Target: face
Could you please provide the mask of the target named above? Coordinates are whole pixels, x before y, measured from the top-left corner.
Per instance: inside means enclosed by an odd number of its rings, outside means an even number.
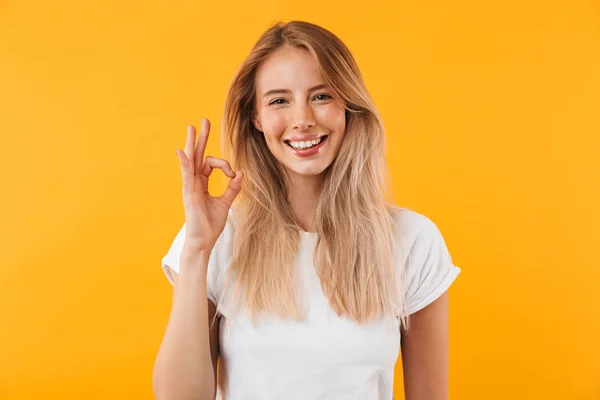
[[[345,110],[341,102],[335,100],[332,90],[327,87],[315,61],[309,51],[289,46],[284,46],[266,58],[258,68],[255,79],[257,104],[256,105],[256,116],[253,121],[256,128],[263,133],[267,144],[272,154],[286,170],[292,179],[296,176],[308,176],[319,177],[333,161],[339,151],[345,131]]]

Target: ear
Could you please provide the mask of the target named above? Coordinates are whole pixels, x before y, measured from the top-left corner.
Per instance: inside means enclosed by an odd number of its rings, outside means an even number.
[[[264,133],[262,127],[258,113],[254,112],[253,115],[252,122],[255,128],[259,131]]]

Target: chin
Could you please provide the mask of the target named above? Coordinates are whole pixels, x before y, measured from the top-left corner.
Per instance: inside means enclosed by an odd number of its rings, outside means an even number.
[[[304,166],[292,165],[287,165],[286,168],[291,172],[297,175],[308,177],[321,175],[327,168],[329,164],[325,165],[308,165]]]
[[[309,177],[310,176],[317,176],[321,175],[324,171],[326,169],[319,169],[317,170],[312,169],[308,170],[294,170],[294,172],[298,175]]]

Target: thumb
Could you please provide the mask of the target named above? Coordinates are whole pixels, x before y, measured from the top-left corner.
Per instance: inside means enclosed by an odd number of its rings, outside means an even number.
[[[243,171],[238,171],[235,177],[230,180],[228,186],[226,190],[222,196],[220,196],[220,199],[225,202],[228,207],[232,207],[231,206],[235,198],[239,193],[241,191],[241,187],[243,175]]]

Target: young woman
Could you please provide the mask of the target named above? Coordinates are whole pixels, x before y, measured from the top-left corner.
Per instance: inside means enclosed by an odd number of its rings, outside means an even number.
[[[210,128],[209,120],[203,120],[197,143],[195,127],[188,127],[185,151],[177,150],[182,173],[185,222],[161,264],[174,289],[172,311],[154,368],[153,386],[156,397],[162,399],[317,399],[393,399],[393,370],[401,347],[406,400],[439,400],[448,398],[448,296],[446,291],[461,270],[454,266],[440,231],[430,219],[413,211],[397,207],[385,201],[385,143],[383,126],[348,47],[329,31],[310,23],[296,21],[271,27],[260,38],[234,78],[226,101],[222,137],[227,160],[204,155]],[[207,192],[209,176],[216,167],[231,178],[224,195],[215,198]]]

